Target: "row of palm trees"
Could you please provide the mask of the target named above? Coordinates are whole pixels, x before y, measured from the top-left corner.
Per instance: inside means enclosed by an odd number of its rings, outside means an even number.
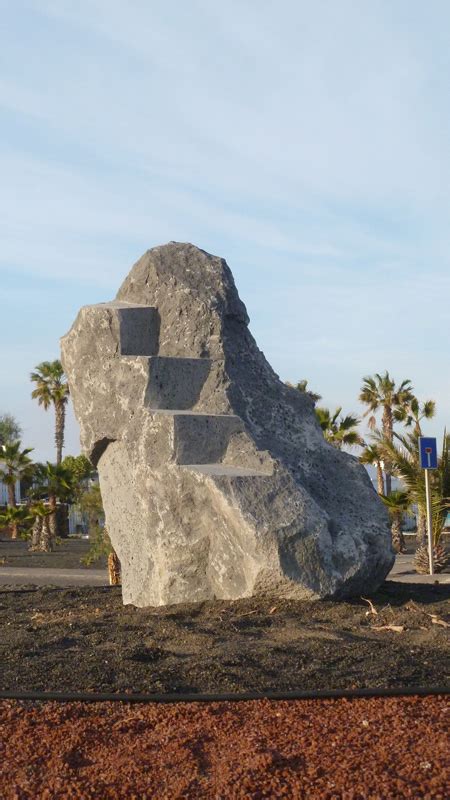
[[[433,417],[436,410],[435,400],[419,401],[415,395],[411,381],[407,379],[398,384],[387,372],[364,377],[358,399],[368,408],[363,416],[368,421],[369,437],[367,442],[361,435],[358,429],[361,420],[354,414],[343,415],[341,406],[333,413],[329,409],[316,405],[322,397],[308,390],[306,380],[300,381],[294,386],[300,391],[307,392],[314,402],[316,415],[325,438],[334,446],[338,448],[359,446],[362,450],[358,458],[362,463],[373,465],[376,469],[378,493],[387,507],[391,517],[394,548],[403,552],[405,545],[402,530],[403,515],[413,509],[417,512],[417,542],[416,567],[427,569],[428,557],[425,545],[426,535],[426,507],[423,471],[419,463],[419,446],[418,439],[422,434],[422,422]],[[450,506],[449,435],[444,431],[441,454],[438,464],[438,469],[432,472],[431,482],[434,518],[433,536],[435,551],[435,563],[442,566],[448,558],[439,542],[444,522]],[[399,479],[402,488],[392,489],[392,477]],[[400,433],[395,427],[398,422],[405,429]],[[378,423],[377,414],[382,418]]]
[[[32,391],[32,397],[46,410],[53,407],[55,414],[55,429],[56,463],[34,464],[29,455],[33,448],[23,448],[20,440],[21,432],[20,426],[11,414],[3,414],[0,419],[0,480],[7,486],[8,504],[6,511],[0,515],[0,523],[10,528],[12,538],[17,538],[19,528],[34,520],[32,538],[32,548],[37,549],[51,550],[57,537],[57,501],[66,499],[74,489],[74,473],[69,467],[62,464],[62,452],[64,444],[65,419],[66,409],[69,398],[69,388],[60,360],[41,362],[31,374],[31,380],[35,387]],[[29,502],[26,507],[18,506],[15,488],[18,481],[27,481],[31,486],[29,492]],[[44,496],[48,502],[41,502]]]
[[[12,538],[17,538],[19,529],[31,527],[30,550],[50,552],[54,549],[58,535],[58,502],[77,502],[80,508],[88,513],[93,541],[84,563],[90,564],[102,556],[107,555],[110,584],[115,585],[121,582],[120,562],[113,548],[105,527],[99,524],[99,519],[103,517],[103,509],[99,484],[90,485],[95,472],[89,460],[84,456],[62,458],[66,413],[70,392],[61,362],[57,360],[41,362],[31,374],[31,380],[35,386],[31,396],[46,410],[53,407],[55,414],[55,429],[56,463],[34,464],[29,455],[33,448],[21,448],[21,427],[11,414],[0,415],[0,478],[8,487],[8,505],[6,511],[0,515],[0,525],[8,525]],[[25,506],[18,506],[15,491],[16,481],[26,481],[30,484],[27,493],[28,501]]]
[[[368,418],[369,441],[365,441],[357,428],[361,421],[355,414],[343,415],[341,406],[334,413],[318,404],[321,399],[320,395],[310,391],[306,379],[294,385],[297,390],[308,394],[314,403],[316,416],[325,438],[336,448],[361,447],[360,462],[375,466],[377,475],[377,491],[391,514],[394,543],[398,550],[405,548],[400,524],[403,514],[413,507],[417,508],[418,550],[424,546],[426,534],[426,517],[423,472],[420,468],[418,457],[418,437],[422,435],[422,422],[435,416],[436,404],[432,399],[421,403],[414,394],[411,382],[408,378],[399,384],[387,372],[364,377],[358,400],[368,407],[363,417]],[[46,410],[53,407],[55,415],[56,464],[34,465],[30,456],[32,448],[22,448],[20,440],[21,429],[16,420],[9,414],[0,415],[0,480],[6,484],[8,492],[8,508],[0,521],[10,526],[12,537],[17,537],[19,526],[32,515],[36,521],[34,532],[40,530],[45,543],[37,544],[37,533],[33,540],[36,547],[54,543],[56,536],[57,500],[63,500],[72,494],[78,477],[73,463],[62,464],[66,410],[69,397],[69,387],[60,360],[41,362],[30,375],[34,387],[31,395]],[[435,525],[434,541],[437,549],[444,518],[450,506],[449,437],[445,432],[438,470],[432,472],[432,491]],[[17,507],[15,488],[17,480],[28,480],[34,484],[29,494],[34,504],[25,509]],[[402,489],[392,490],[392,476],[400,478]],[[86,458],[81,466],[86,476],[90,469]],[[399,423],[404,426],[403,434],[394,428]],[[42,503],[42,496],[48,497],[47,504]],[[380,424],[377,423],[377,414],[381,416]],[[439,550],[435,554],[439,561]]]

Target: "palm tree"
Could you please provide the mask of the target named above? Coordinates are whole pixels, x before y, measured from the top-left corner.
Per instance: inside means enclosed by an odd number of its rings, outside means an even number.
[[[294,384],[287,382],[286,384],[288,387],[297,389],[299,392],[308,394],[309,397],[313,400],[314,404],[320,400],[321,400],[321,395],[311,391],[307,388],[308,384],[308,379],[303,379]]]
[[[435,416],[436,404],[434,400],[427,400],[422,403],[413,395],[410,401],[405,405],[394,410],[394,417],[395,421],[403,422],[406,427],[414,426],[414,430],[418,436],[422,435],[421,422],[424,419],[430,419]]]
[[[405,380],[397,387],[387,371],[382,375],[377,373],[373,376],[364,377],[359,397],[360,401],[369,407],[365,415],[372,414],[368,421],[369,427],[373,430],[377,424],[374,414],[377,410],[382,409],[382,427],[383,435],[389,442],[393,442],[394,411],[407,407],[413,398],[411,383],[409,379]],[[392,484],[390,462],[386,459],[385,479],[386,483],[386,495],[390,495]]]
[[[73,472],[60,464],[52,464],[46,461],[46,464],[37,464],[35,470],[35,484],[30,494],[31,498],[38,499],[47,498],[48,508],[48,526],[44,520],[41,531],[43,539],[36,548],[48,552],[53,549],[58,535],[57,506],[58,501],[67,500],[72,497],[75,487]],[[43,516],[38,514],[35,516]]]
[[[430,474],[433,526],[432,535],[434,572],[442,572],[450,563],[450,555],[441,541],[441,536],[450,507],[450,436],[444,431],[442,451],[436,470],[432,470]],[[424,543],[416,550],[414,565],[416,572],[428,574],[429,570],[429,555],[428,548]]]
[[[9,444],[20,439],[22,434],[22,430],[20,425],[13,415],[6,413],[0,414],[0,446],[4,444]]]
[[[32,392],[32,398],[37,399],[39,404],[46,410],[53,404],[55,411],[55,431],[56,455],[56,463],[60,465],[62,458],[62,451],[64,443],[64,435],[66,407],[69,397],[69,388],[65,374],[61,363],[58,359],[52,362],[46,361],[39,364],[31,374],[31,381],[36,383],[36,387]]]
[[[398,489],[392,491],[389,496],[381,495],[381,499],[387,508],[391,519],[392,542],[394,548],[398,553],[402,553],[406,551],[405,542],[402,530],[402,522],[403,514],[409,510],[410,506],[410,501],[408,491]]]
[[[104,513],[102,499],[99,484],[94,484],[89,490],[82,495],[80,505],[83,510],[87,513],[89,521],[89,531],[91,544],[88,553],[82,562],[88,566],[105,556],[107,557],[107,561],[110,585],[118,585],[121,581],[121,568],[120,561],[115,551],[104,523]]]
[[[34,520],[31,533],[31,542],[28,550],[35,551],[51,552],[51,535],[48,517],[50,516],[51,510],[48,505],[41,501],[35,501],[29,508],[30,517]]]
[[[31,521],[32,517],[26,507],[20,506],[8,506],[4,511],[0,513],[0,525],[8,527],[11,533],[11,539],[17,539],[18,535],[19,527]]]
[[[418,436],[417,431],[404,434],[394,433],[394,441],[390,442],[381,432],[376,432],[377,446],[384,457],[389,459],[394,474],[401,480],[410,499],[410,505],[416,505],[418,510],[417,519],[417,538],[419,547],[423,547],[426,542],[426,500],[424,472],[419,463],[419,455]],[[438,544],[447,511],[450,507],[450,437],[444,432],[442,453],[438,461],[438,468],[431,471],[430,478],[434,522],[433,529],[434,544]]]
[[[7,486],[8,494],[8,506],[12,508],[16,507],[16,503],[15,486],[18,480],[30,475],[32,468],[32,460],[27,456],[34,448],[27,448],[21,449],[21,442],[18,440],[15,442],[4,444],[0,447],[0,480]],[[12,538],[17,538],[17,525],[11,525]]]
[[[440,458],[438,460],[438,469],[433,471],[432,478],[434,478],[434,482],[436,494],[440,501],[435,509],[434,518],[434,541],[438,541],[442,532],[448,512],[450,509],[450,435],[444,430],[442,450]]]
[[[74,489],[74,502],[79,502],[81,495],[85,492],[91,481],[97,473],[89,459],[83,455],[75,456],[68,455],[62,460],[61,465],[71,472]]]
[[[359,458],[360,462],[364,464],[369,464],[376,467],[377,479],[377,491],[379,495],[384,495],[383,459],[380,449],[374,444],[370,444],[365,447],[365,449]]]
[[[402,482],[409,495],[411,505],[417,506],[417,542],[420,547],[426,540],[426,502],[423,472],[420,467],[419,460],[418,438],[416,433],[395,434],[396,441],[391,441],[380,431],[375,430],[374,435],[376,445],[385,460],[389,460],[392,471]]]
[[[344,445],[351,446],[364,446],[364,441],[356,429],[360,421],[356,416],[351,414],[344,417],[341,415],[342,407],[338,407],[332,416],[330,409],[324,408],[315,408],[316,416],[325,438],[328,442],[340,450]]]

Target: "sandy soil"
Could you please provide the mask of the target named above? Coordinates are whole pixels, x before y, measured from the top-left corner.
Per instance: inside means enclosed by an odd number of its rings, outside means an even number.
[[[445,697],[364,699],[281,702],[261,701],[234,703],[151,705],[55,703],[35,704],[6,701],[0,702],[0,727],[4,744],[0,764],[0,791],[5,800],[48,800],[55,798],[151,800],[247,800],[265,798],[288,798],[292,800],[397,800],[404,798],[443,800],[449,796],[448,745],[448,704]]]
[[[448,686],[450,611],[450,587],[402,585],[388,582],[372,599],[377,614],[371,613],[369,604],[362,599],[349,603],[281,601],[254,599],[232,602],[224,601],[146,609],[123,606],[119,587],[0,591],[1,654],[0,689],[7,690],[204,693],[372,687]]]

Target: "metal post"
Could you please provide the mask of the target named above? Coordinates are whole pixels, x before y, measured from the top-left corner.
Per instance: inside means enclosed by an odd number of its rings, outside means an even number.
[[[434,575],[433,550],[433,543],[432,520],[431,494],[430,489],[430,484],[429,469],[425,469],[426,506],[427,527],[428,539],[429,565],[430,575]]]

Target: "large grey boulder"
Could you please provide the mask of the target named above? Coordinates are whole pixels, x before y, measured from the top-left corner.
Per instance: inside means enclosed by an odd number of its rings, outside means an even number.
[[[80,428],[82,449],[98,468],[108,530],[121,562],[124,602],[142,606],[266,594],[289,598],[341,598],[375,590],[391,568],[393,559],[387,515],[358,459],[328,445],[321,434],[309,396],[283,384],[267,362],[248,329],[248,317],[226,262],[190,244],[172,243],[147,251],[125,279],[114,301],[82,308],[70,332],[62,340],[62,359]]]

